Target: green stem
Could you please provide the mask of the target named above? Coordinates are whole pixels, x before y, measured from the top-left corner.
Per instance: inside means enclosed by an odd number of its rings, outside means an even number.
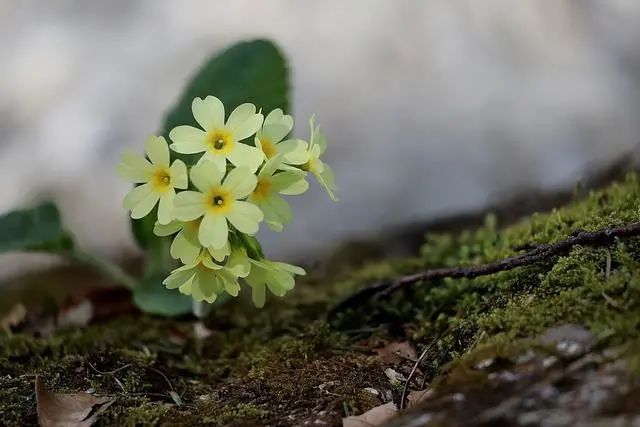
[[[73,249],[63,254],[75,261],[90,266],[94,268],[106,277],[127,288],[133,290],[137,285],[137,281],[131,276],[118,266],[115,264],[78,249]]]

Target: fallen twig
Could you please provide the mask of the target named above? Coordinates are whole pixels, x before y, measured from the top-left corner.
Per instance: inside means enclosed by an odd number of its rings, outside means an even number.
[[[640,236],[640,223],[633,223],[616,227],[603,229],[596,231],[586,231],[580,230],[573,233],[566,239],[553,243],[537,245],[527,252],[482,265],[431,269],[404,276],[394,281],[387,281],[378,283],[357,292],[341,302],[330,311],[329,315],[330,319],[336,314],[348,308],[356,306],[363,301],[377,294],[388,295],[397,290],[421,282],[444,278],[473,278],[510,270],[520,267],[534,264],[567,252],[575,246],[605,246],[611,244],[616,238],[626,238]]]
[[[420,365],[429,351],[431,351],[439,339],[439,335],[432,343],[432,344],[426,347],[416,361],[407,379],[404,384],[400,400],[399,410],[404,410],[406,405],[405,406],[405,402],[407,395],[408,389],[412,380]]]

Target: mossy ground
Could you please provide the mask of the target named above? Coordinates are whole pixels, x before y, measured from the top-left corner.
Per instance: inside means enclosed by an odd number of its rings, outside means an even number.
[[[118,401],[98,420],[102,425],[195,424],[226,425],[296,425],[318,421],[334,426],[345,413],[359,413],[379,404],[380,400],[364,388],[390,389],[382,361],[360,345],[375,336],[393,340],[411,339],[420,350],[431,350],[422,371],[428,380],[445,371],[444,365],[478,348],[498,347],[515,339],[533,337],[551,326],[573,322],[590,328],[601,343],[615,345],[633,341],[640,336],[640,239],[626,239],[606,248],[576,247],[568,254],[535,265],[471,280],[442,280],[418,284],[389,298],[375,299],[340,315],[329,325],[324,319],[328,308],[353,291],[375,282],[430,267],[481,264],[514,255],[520,245],[552,242],[566,237],[577,230],[592,230],[640,221],[640,181],[632,174],[626,180],[550,213],[535,214],[503,229],[489,215],[483,228],[456,235],[429,235],[420,253],[411,258],[379,260],[360,266],[333,267],[330,274],[318,272],[305,279],[293,293],[280,300],[271,299],[264,310],[256,310],[244,299],[235,300],[215,311],[206,323],[212,335],[199,341],[194,337],[193,322],[140,316],[119,318],[82,329],[59,331],[46,339],[11,333],[0,336],[0,411],[4,425],[36,424],[32,374],[42,375],[49,388],[58,391],[94,390],[99,394],[116,396]],[[177,405],[169,392],[178,393],[182,405]]]

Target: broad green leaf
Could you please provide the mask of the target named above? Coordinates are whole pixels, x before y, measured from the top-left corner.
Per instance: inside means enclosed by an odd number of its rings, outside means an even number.
[[[273,43],[266,40],[256,40],[236,44],[208,60],[189,82],[176,104],[166,116],[161,132],[169,141],[168,135],[172,128],[179,125],[197,125],[192,115],[191,104],[195,97],[204,98],[209,95],[213,95],[221,99],[224,104],[227,117],[237,105],[247,102],[253,103],[266,114],[273,109],[280,108],[287,112],[289,108],[288,91],[288,70],[285,59]],[[151,240],[158,239],[152,232],[155,216],[151,214],[141,220],[133,220],[133,230],[137,241],[144,248],[149,248]]]
[[[133,298],[136,305],[144,312],[157,315],[170,316],[177,316],[186,314],[191,312],[192,306],[192,298],[182,294],[174,289],[167,289],[162,283],[164,275],[154,275],[142,282],[134,289]]]
[[[266,40],[256,40],[237,44],[210,59],[196,74],[187,86],[174,108],[170,110],[165,119],[162,133],[168,140],[168,134],[173,127],[180,125],[197,125],[191,111],[192,100],[196,97],[216,96],[224,103],[227,117],[236,106],[246,102],[253,103],[266,114],[277,107],[287,112],[289,108],[288,93],[288,70],[285,59],[273,43]]]
[[[73,245],[72,237],[63,228],[57,207],[52,202],[47,202],[30,209],[12,211],[0,217],[0,252],[13,251],[57,251],[70,249]]]

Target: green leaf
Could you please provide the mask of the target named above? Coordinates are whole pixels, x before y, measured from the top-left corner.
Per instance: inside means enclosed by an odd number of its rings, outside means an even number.
[[[191,111],[192,100],[196,97],[204,98],[209,95],[213,95],[221,99],[224,104],[227,117],[236,106],[246,102],[253,103],[266,114],[277,107],[287,112],[289,108],[288,89],[289,84],[286,60],[274,44],[266,40],[255,40],[237,44],[214,56],[202,66],[187,85],[175,106],[166,115],[161,132],[169,141],[168,135],[172,128],[179,125],[197,125]],[[132,226],[136,240],[144,248],[149,248],[151,240],[158,239],[152,232],[155,221],[155,215],[151,214],[144,218],[133,222]],[[188,156],[180,156],[189,163]]]
[[[147,216],[141,219],[131,219],[130,226],[131,224],[131,230],[137,243],[144,249],[149,250],[153,244],[154,241],[162,239],[153,234],[153,231],[155,223],[155,218],[157,218],[157,205]]]
[[[162,283],[164,276],[160,275],[154,275],[141,283],[134,289],[133,298],[136,305],[144,312],[157,315],[170,316],[177,316],[186,314],[191,312],[192,306],[192,298],[182,294],[177,289],[167,289]]]
[[[12,211],[0,217],[0,252],[13,251],[58,251],[71,249],[73,245],[72,236],[63,229],[58,209],[53,203],[47,202],[30,209]]]
[[[210,59],[196,74],[187,86],[175,107],[166,116],[162,132],[166,138],[172,128],[179,125],[197,125],[191,110],[192,101],[196,97],[216,96],[224,103],[227,117],[236,106],[246,102],[253,103],[266,114],[277,107],[287,112],[289,108],[288,93],[288,70],[285,59],[273,43],[266,40],[256,40],[237,44]]]

